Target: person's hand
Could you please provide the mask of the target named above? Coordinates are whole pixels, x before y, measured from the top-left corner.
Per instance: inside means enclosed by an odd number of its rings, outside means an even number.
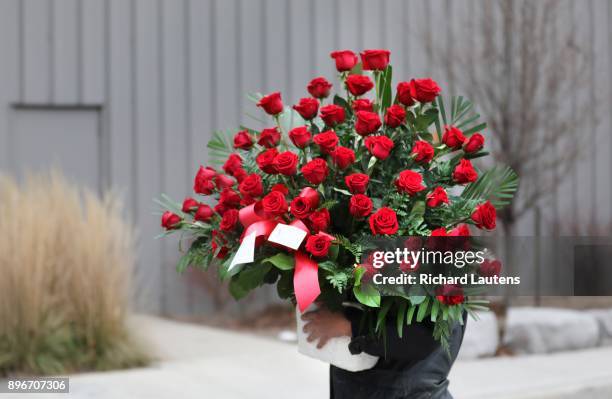
[[[317,348],[322,348],[331,338],[352,335],[351,324],[342,313],[332,312],[324,308],[304,313],[301,317],[306,323],[303,328],[303,331],[308,334],[307,341],[312,342],[318,339]]]

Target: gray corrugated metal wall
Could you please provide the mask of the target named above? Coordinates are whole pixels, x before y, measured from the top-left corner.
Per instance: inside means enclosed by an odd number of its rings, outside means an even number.
[[[69,153],[85,166],[92,163],[92,155],[99,158],[91,168],[99,189],[111,186],[123,191],[131,217],[142,233],[138,275],[142,307],[156,313],[198,313],[210,307],[201,290],[173,271],[177,253],[175,243],[154,241],[159,226],[150,200],[163,191],[179,199],[190,191],[192,175],[199,163],[204,162],[205,146],[210,131],[252,122],[244,112],[257,113],[242,95],[247,92],[281,90],[286,103],[292,103],[305,94],[305,85],[313,75],[335,76],[329,52],[334,49],[390,48],[396,77],[433,76],[452,90],[456,83],[436,64],[422,42],[428,35],[434,44],[453,52],[456,36],[457,15],[471,16],[471,23],[478,23],[476,16],[483,2],[438,0],[420,2],[400,0],[75,0],[1,0],[0,7],[0,169],[12,171],[27,164],[27,148],[14,156],[14,120],[32,117],[32,109],[64,112],[67,119],[83,112],[96,112],[96,123],[84,121],[83,129],[92,129],[98,149],[90,154],[63,142]],[[612,54],[612,5],[606,0],[590,0],[573,4],[578,41],[594,53],[593,79],[580,91],[604,107],[601,120],[583,128],[592,154],[583,160],[566,185],[558,189],[559,211],[543,212],[544,224],[557,217],[576,222],[590,218],[610,221],[610,149],[610,121]],[[533,218],[527,217],[518,231],[532,233]],[[44,146],[57,138],[40,135],[40,139],[27,144]]]

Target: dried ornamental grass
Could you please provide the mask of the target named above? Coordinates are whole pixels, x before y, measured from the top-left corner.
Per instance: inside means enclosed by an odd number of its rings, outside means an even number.
[[[78,189],[56,173],[30,176],[21,187],[11,178],[0,176],[0,374],[51,374],[85,370],[103,370],[144,365],[147,360],[140,349],[133,344],[126,330],[125,321],[129,303],[129,284],[134,262],[133,229],[122,219],[120,205],[112,195],[105,195],[102,200],[92,192]]]

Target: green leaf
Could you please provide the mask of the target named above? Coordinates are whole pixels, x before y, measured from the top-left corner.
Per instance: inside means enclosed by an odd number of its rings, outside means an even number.
[[[413,317],[417,306],[413,305],[410,305],[407,312],[406,317],[406,324],[409,325],[412,323]]]
[[[436,300],[432,300],[431,317],[431,321],[435,323],[437,319],[438,313],[440,309],[440,303]]]
[[[510,167],[498,165],[480,175],[476,181],[466,186],[461,195],[462,199],[471,200],[484,201],[489,200],[496,209],[500,209],[509,204],[518,188],[519,179],[515,172]]]
[[[397,314],[396,324],[398,335],[401,339],[402,338],[404,326],[404,321],[406,314],[406,309],[408,305],[407,301],[401,300]]]
[[[287,254],[281,252],[276,254],[273,256],[262,260],[261,263],[267,262],[271,263],[276,267],[281,270],[290,270],[294,268],[294,262],[295,264],[294,257]]]
[[[241,299],[249,292],[263,283],[266,273],[271,269],[272,265],[269,263],[259,263],[261,264],[249,265],[242,270],[239,274],[235,275],[231,278],[229,286],[230,288],[230,292],[235,299]]]
[[[393,302],[390,300],[385,300],[382,304],[380,309],[378,312],[377,320],[376,322],[375,331],[379,331],[381,326],[385,321],[386,316],[391,307],[391,306]]]
[[[375,288],[370,285],[361,285],[353,287],[353,292],[357,300],[364,305],[370,307],[380,307],[380,303],[381,299],[380,294]]]
[[[425,296],[416,296],[412,295],[410,296],[409,297],[410,303],[413,305],[419,305],[424,302],[427,297]]]
[[[430,297],[426,297],[424,301],[418,306],[418,309],[416,318],[417,322],[422,322],[422,320],[426,317],[430,302]]]
[[[352,196],[352,195],[348,190],[342,189],[336,187],[332,187],[333,190],[337,192],[341,193],[348,196]]]
[[[381,103],[382,111],[384,111],[391,105],[392,95],[392,66],[388,65],[383,74],[382,79],[382,89],[381,93],[382,93]]]

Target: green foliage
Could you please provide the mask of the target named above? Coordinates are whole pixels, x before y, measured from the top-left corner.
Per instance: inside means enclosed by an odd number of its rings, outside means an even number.
[[[229,288],[230,292],[235,299],[240,299],[247,295],[253,289],[263,284],[265,275],[270,271],[272,264],[268,262],[246,266],[240,273],[233,276],[230,281]]]
[[[475,112],[473,103],[461,96],[455,96],[451,97],[450,116],[446,110],[444,100],[442,96],[438,96],[434,103],[434,104],[439,110],[439,117],[435,122],[437,132],[440,138],[443,133],[443,125],[452,125],[462,130],[465,136],[467,137],[476,132],[481,131],[486,128],[486,123],[479,123],[480,115]]]
[[[485,172],[479,176],[478,180],[468,185],[461,195],[462,199],[483,201],[490,200],[493,205],[496,209],[500,209],[509,204],[515,193],[518,188],[519,179],[515,172],[510,167],[504,166],[494,166],[493,168]]]
[[[196,266],[206,270],[209,266],[212,255],[212,250],[210,246],[210,242],[204,238],[197,238],[191,245],[187,251],[179,260],[176,266],[177,273],[182,273],[190,266]]]
[[[281,270],[293,270],[295,262],[294,258],[288,254],[280,252],[270,257],[262,260],[261,263],[267,262],[271,263],[277,268]]]

